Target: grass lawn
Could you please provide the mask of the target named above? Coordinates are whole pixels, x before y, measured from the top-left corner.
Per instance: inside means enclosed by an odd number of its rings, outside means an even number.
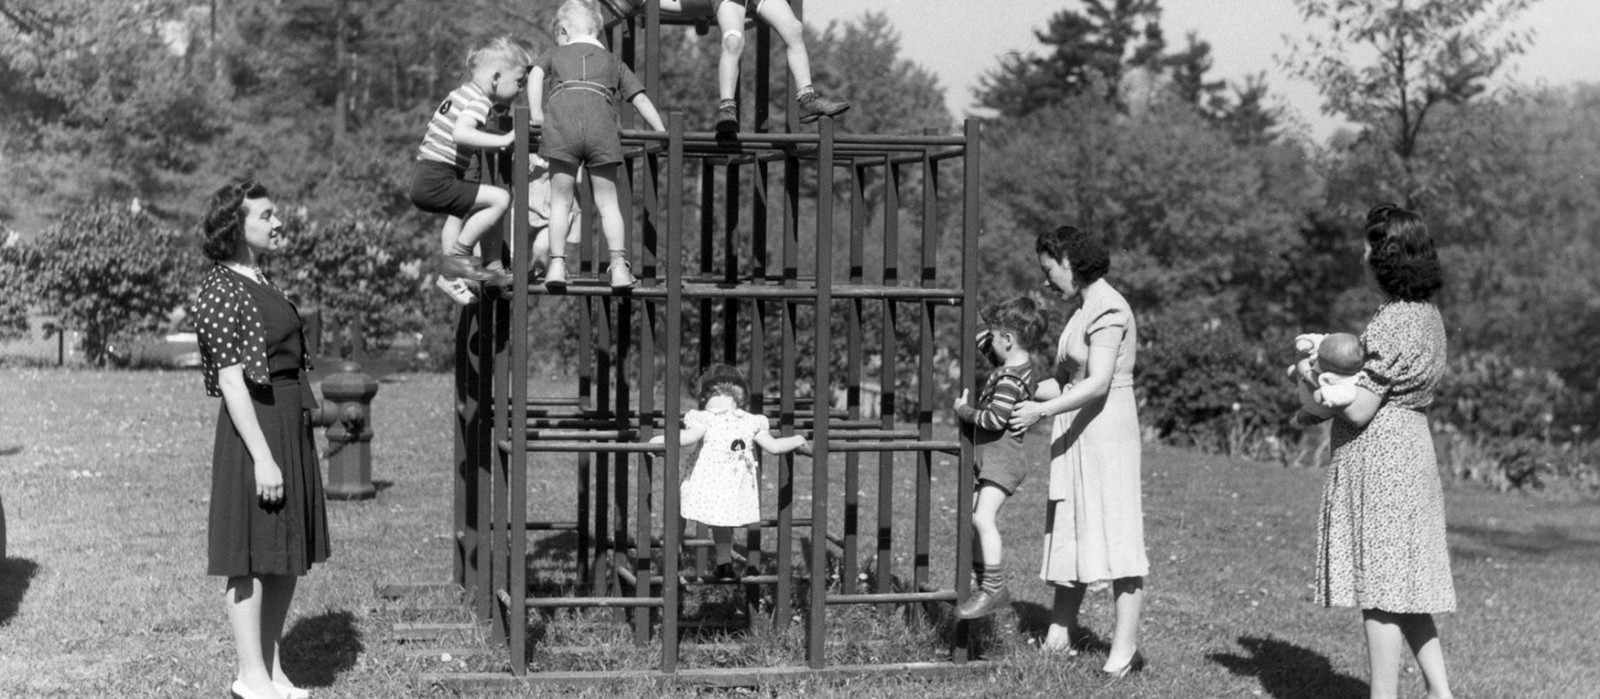
[[[223,610],[221,580],[203,575],[210,443],[219,401],[205,398],[198,373],[0,368],[0,493],[6,518],[8,557],[0,566],[0,696],[222,697],[233,675],[232,646]],[[1025,484],[1003,513],[1015,605],[981,633],[994,672],[933,680],[866,679],[774,687],[754,693],[779,696],[908,696],[1365,697],[1365,651],[1355,610],[1321,610],[1311,603],[1316,514],[1323,475],[1148,446],[1144,466],[1148,545],[1153,567],[1141,639],[1150,669],[1107,689],[1097,676],[1110,626],[1109,593],[1091,594],[1083,619],[1096,636],[1079,658],[1041,654],[1032,645],[1045,623],[1050,591],[1035,578],[1044,492],[1042,476]],[[395,636],[396,621],[465,621],[460,608],[426,597],[384,601],[373,593],[377,583],[446,581],[450,571],[451,389],[446,376],[398,374],[384,381],[375,406],[374,472],[381,489],[374,501],[328,503],[335,555],[302,580],[289,624],[284,660],[288,673],[321,697],[380,697],[449,694],[415,682],[422,673],[505,667],[503,653],[444,659],[413,654]],[[1439,618],[1455,692],[1460,697],[1595,697],[1600,691],[1600,608],[1593,583],[1600,568],[1600,509],[1594,501],[1490,492],[1448,484],[1446,494],[1459,612]],[[856,609],[835,612],[829,636],[843,644],[864,629],[890,639],[889,658],[938,658],[927,629]],[[544,618],[540,633],[613,648],[613,661],[649,664],[655,657],[626,643],[623,627],[592,629],[598,614]],[[797,645],[797,625],[787,633],[751,631],[761,655],[714,643],[685,654],[686,664],[800,664],[780,651]],[[941,474],[935,482],[935,551],[948,550],[954,517],[953,483]],[[529,480],[534,503],[570,501],[570,477],[541,474]],[[595,696],[655,696],[654,688],[626,685],[584,693]],[[493,650],[479,633],[447,641],[454,646]],[[954,562],[934,559],[935,582],[949,584]],[[1405,681],[1410,696],[1421,696],[1421,679],[1409,669]],[[699,694],[751,695],[745,690],[699,690]],[[553,666],[536,651],[535,667]]]

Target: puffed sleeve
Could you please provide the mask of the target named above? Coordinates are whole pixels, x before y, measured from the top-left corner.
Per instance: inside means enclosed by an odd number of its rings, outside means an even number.
[[[212,285],[202,290],[195,302],[195,322],[199,344],[206,363],[219,369],[245,362],[245,331],[242,305],[236,294],[229,293],[230,289],[221,285]]]
[[[1357,375],[1356,384],[1382,398],[1389,398],[1391,393],[1408,391],[1418,381],[1423,370],[1422,349],[1418,343],[1407,340],[1407,335],[1397,325],[1399,319],[1392,313],[1380,312],[1373,320],[1362,337],[1366,352],[1361,372]]]
[[[706,410],[689,410],[684,416],[683,425],[685,428],[704,429],[709,425],[710,414]]]
[[[770,424],[766,416],[761,414],[747,414],[745,418],[746,427],[752,435],[770,431]]]
[[[1131,312],[1126,306],[1113,303],[1108,303],[1094,309],[1094,315],[1088,320],[1086,333],[1088,346],[1110,347],[1115,348],[1120,346],[1125,334]]]

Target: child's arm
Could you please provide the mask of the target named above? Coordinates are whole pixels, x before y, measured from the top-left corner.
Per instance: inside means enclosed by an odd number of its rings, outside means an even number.
[[[459,146],[480,149],[496,149],[509,147],[514,143],[515,137],[514,133],[498,134],[493,134],[483,131],[479,127],[483,124],[476,116],[464,111],[456,121],[452,134],[455,143]]]
[[[631,101],[636,110],[651,128],[656,131],[665,131],[666,129],[653,103],[645,93],[640,92]]]
[[[706,430],[704,426],[691,426],[680,424],[679,437],[680,446],[687,446],[697,443],[705,436]],[[655,444],[663,444],[665,441],[665,434],[653,436],[648,443]]]
[[[777,455],[792,452],[805,445],[807,441],[803,435],[793,435],[789,437],[779,438],[773,437],[770,432],[760,431],[755,434],[754,441],[766,452]]]
[[[544,76],[544,69],[536,64],[530,70],[528,77],[528,87],[527,91],[530,110],[530,121],[532,125],[541,126],[544,120],[542,108]]]
[[[964,422],[972,423],[983,429],[991,431],[1001,431],[1007,429],[1009,421],[1016,404],[1029,398],[1025,384],[1012,375],[1001,375],[996,381],[989,402],[985,405],[974,407],[963,402],[957,409],[957,415]]]

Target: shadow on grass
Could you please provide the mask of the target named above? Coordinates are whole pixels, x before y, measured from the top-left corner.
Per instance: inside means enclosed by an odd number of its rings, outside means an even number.
[[[336,611],[301,619],[285,634],[280,644],[284,671],[301,687],[327,687],[332,685],[337,675],[354,667],[360,654],[365,650],[354,614],[346,611]]]
[[[23,445],[14,445],[12,446],[0,447],[0,456],[10,456],[18,454],[23,451]]]
[[[1505,554],[1517,554],[1541,557],[1555,557],[1567,561],[1581,561],[1600,562],[1600,532],[1592,529],[1585,531],[1574,523],[1572,527],[1538,526],[1529,531],[1512,531],[1482,527],[1452,525],[1448,531],[1456,541],[1451,546],[1452,554],[1475,558]]]
[[[1018,618],[1018,633],[1031,640],[1036,644],[1042,645],[1049,629],[1051,610],[1043,605],[1031,602],[1017,602],[1011,605]],[[1093,631],[1080,628],[1073,638],[1073,648],[1081,652],[1109,653],[1110,643]]]
[[[31,585],[31,581],[38,571],[38,565],[31,560],[19,558],[7,558],[0,562],[0,626],[6,626],[16,614],[22,601]]]
[[[1226,668],[1236,675],[1258,677],[1264,692],[1273,697],[1303,699],[1351,699],[1368,696],[1369,688],[1366,682],[1334,671],[1328,658],[1308,649],[1274,639],[1247,636],[1238,638],[1238,643],[1248,655],[1221,653],[1207,654],[1210,660]]]

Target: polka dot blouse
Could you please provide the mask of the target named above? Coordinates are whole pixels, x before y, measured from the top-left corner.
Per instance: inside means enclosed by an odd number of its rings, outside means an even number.
[[[202,280],[192,311],[202,358],[202,372],[208,396],[222,396],[218,376],[221,368],[243,363],[247,384],[268,385],[270,380],[261,311],[252,298],[241,276],[218,264]],[[309,362],[302,356],[302,365],[309,368]]]

